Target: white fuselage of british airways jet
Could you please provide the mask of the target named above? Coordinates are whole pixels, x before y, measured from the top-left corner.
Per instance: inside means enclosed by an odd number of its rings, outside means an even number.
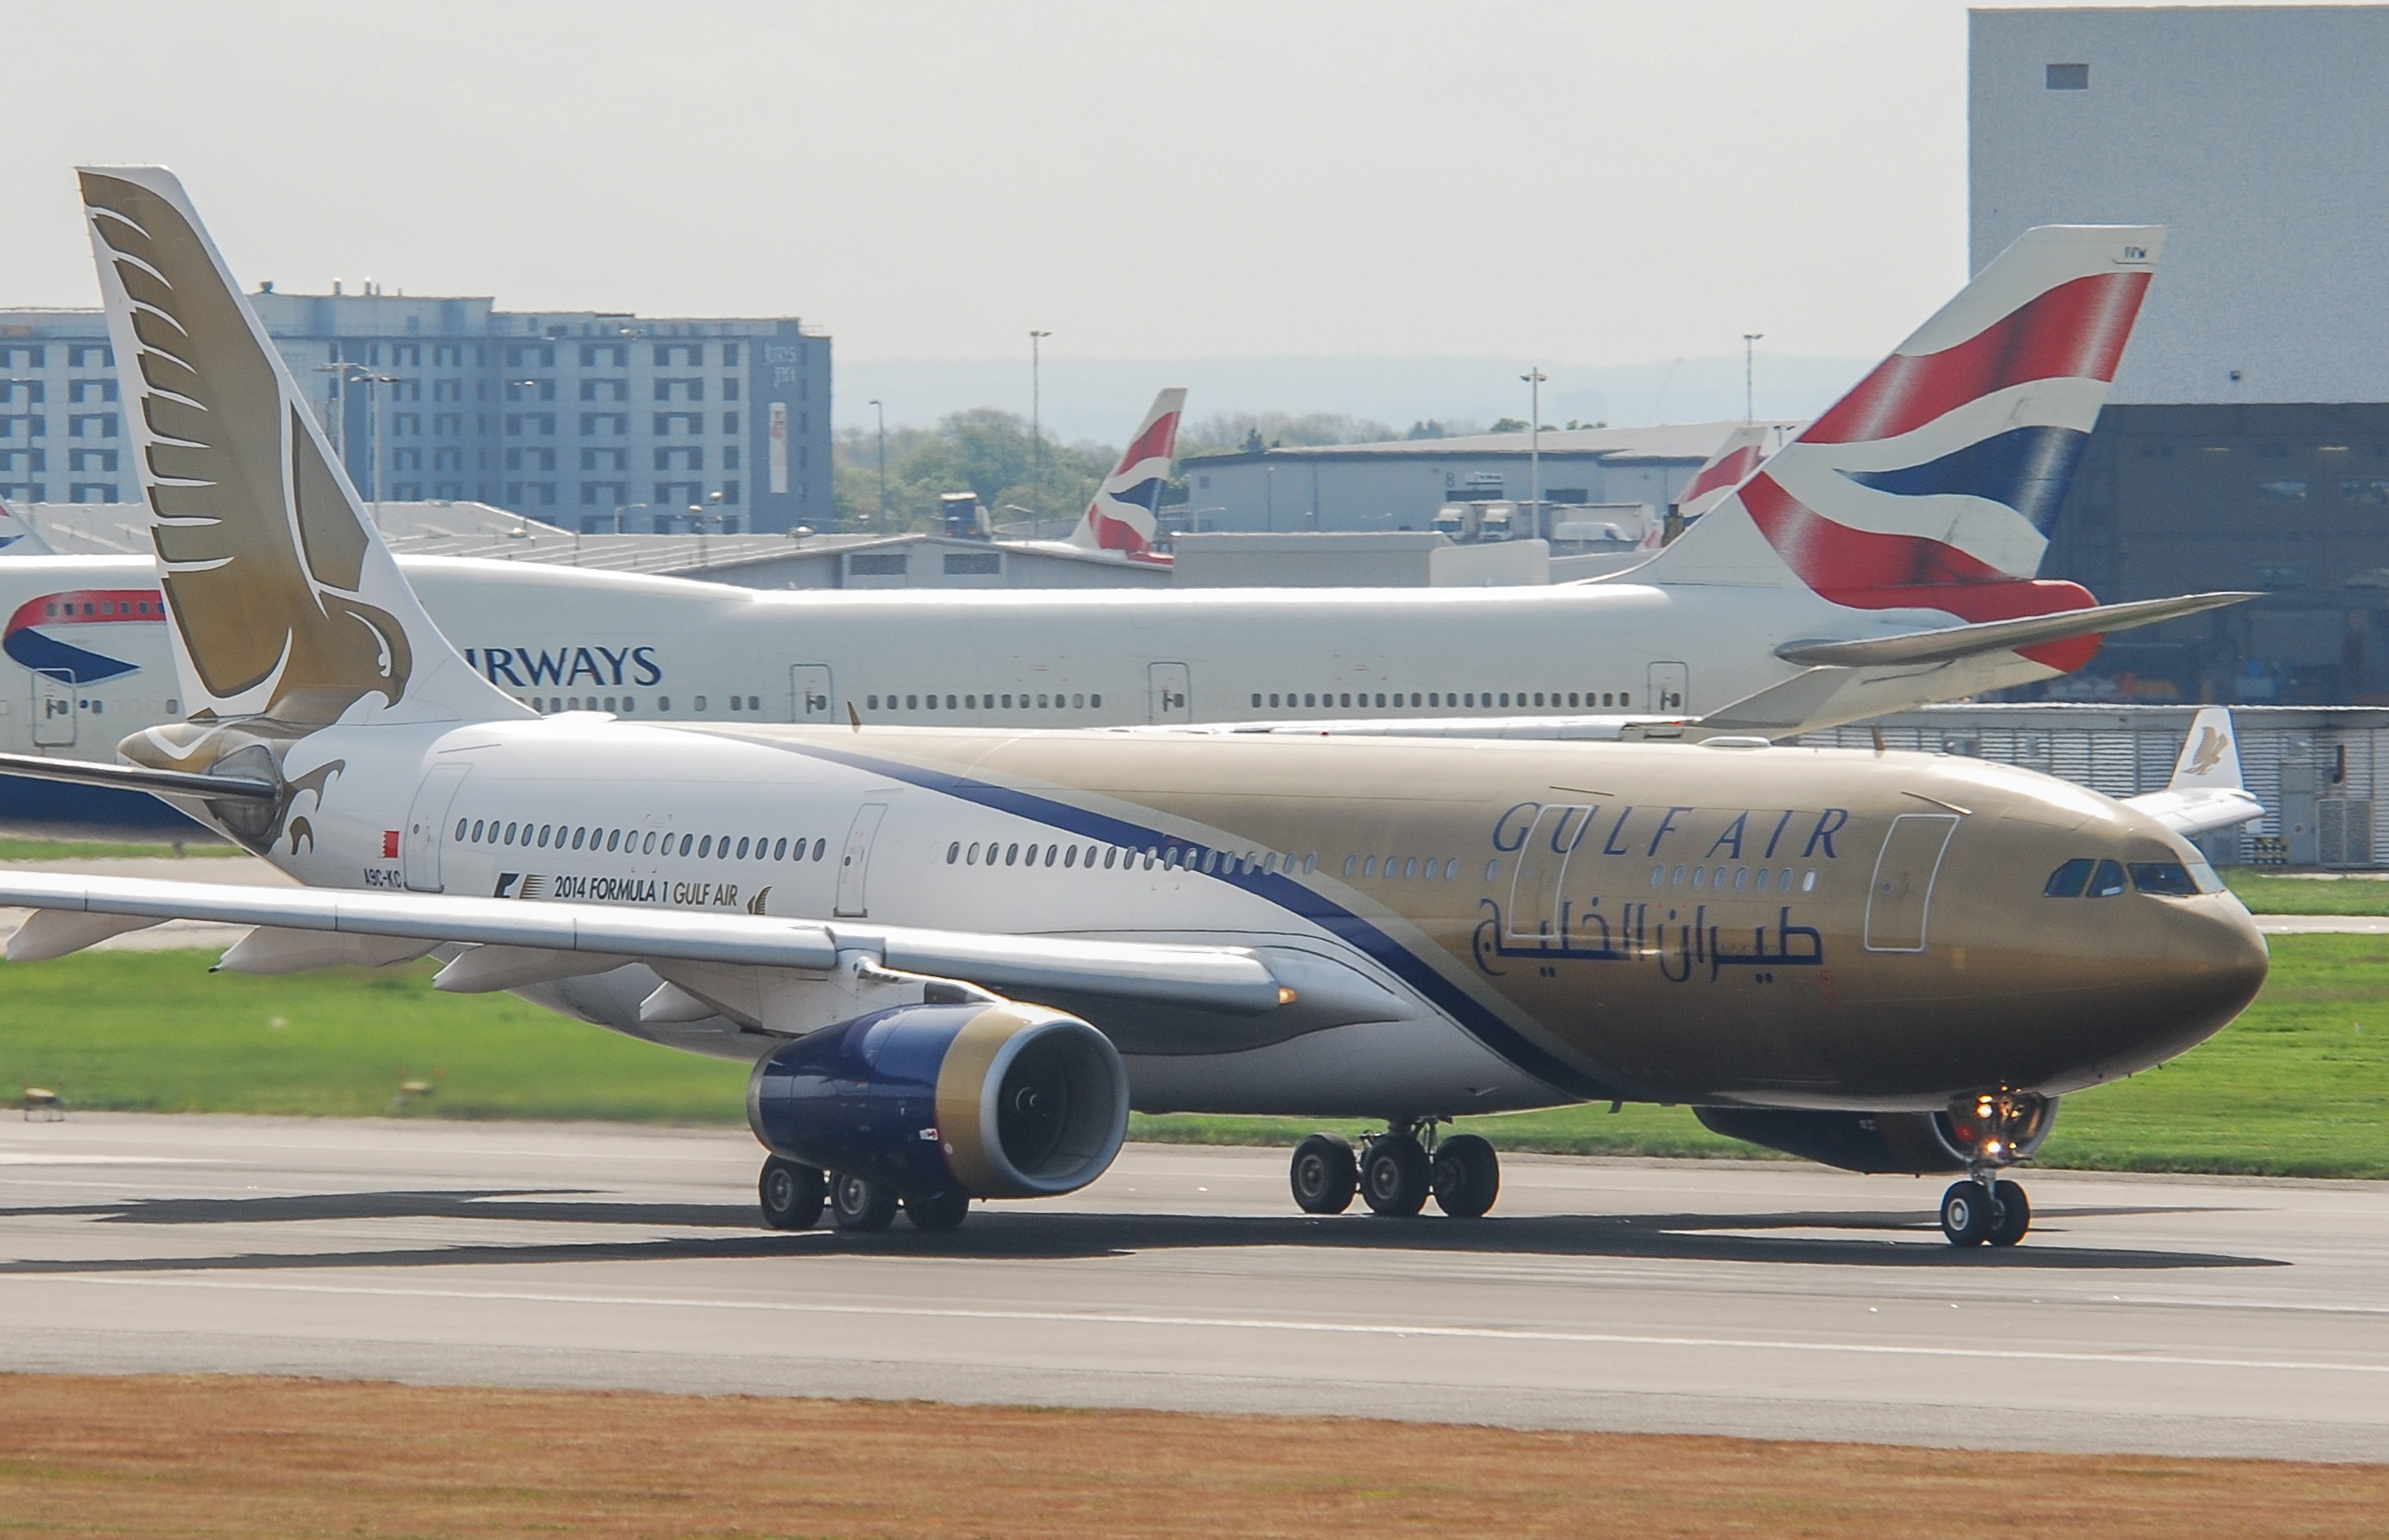
[[[1148,591],[762,592],[712,583],[466,559],[414,557],[401,563],[439,627],[489,681],[541,711],[601,710],[633,719],[1077,728],[1169,722],[1241,723],[1361,717],[1422,719],[1697,713],[1740,700],[1805,671],[1774,655],[1784,643],[1896,634],[1949,622],[1936,611],[1843,609],[1803,589],[1602,582],[1545,588]],[[30,557],[0,562],[0,613],[9,616],[0,678],[0,749],[108,760],[125,733],[182,715],[152,563],[135,557]],[[2051,672],[2004,652],[1985,659],[1998,678],[1958,681],[1957,693]]]

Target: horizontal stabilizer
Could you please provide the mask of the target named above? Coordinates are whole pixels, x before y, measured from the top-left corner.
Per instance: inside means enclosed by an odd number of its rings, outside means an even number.
[[[169,795],[185,795],[214,799],[274,800],[279,789],[268,781],[12,754],[0,754],[0,774]]]
[[[1289,997],[1262,960],[1242,948],[990,935],[757,916],[420,895],[255,887],[65,875],[0,871],[0,904],[97,916],[200,920],[313,932],[611,956],[619,960],[718,963],[825,973],[838,965],[841,952],[872,954],[886,967],[995,988],[1057,990],[1248,1015],[1272,1012]]]
[[[1929,664],[2139,628],[2244,602],[2261,596],[2255,592],[2219,592],[2063,611],[2055,614],[1985,622],[1885,637],[1846,641],[1789,643],[1777,649],[1777,655],[1793,663],[1854,668]]]

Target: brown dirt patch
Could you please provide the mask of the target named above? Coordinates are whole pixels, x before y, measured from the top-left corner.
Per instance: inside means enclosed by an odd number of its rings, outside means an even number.
[[[1361,1420],[1050,1411],[932,1405],[440,1388],[255,1378],[0,1376],[0,1534],[114,1535],[1046,1536],[1758,1535],[1932,1534],[1938,1540],[2013,1540],[2017,1534],[2330,1536],[2389,1534],[2389,1467],[1977,1453],[1709,1438],[1550,1433]]]

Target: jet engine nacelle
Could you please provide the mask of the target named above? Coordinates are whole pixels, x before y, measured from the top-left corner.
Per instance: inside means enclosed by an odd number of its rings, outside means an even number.
[[[1028,1198],[1067,1193],[1095,1180],[1114,1160],[1125,1138],[1131,1093],[1124,1065],[1109,1040],[1082,1020],[1041,1007],[1003,1001],[896,1006],[794,1040],[757,1064],[747,1092],[750,1126],[767,1149],[804,1165],[889,1181],[906,1191],[940,1191],[956,1185],[977,1198]]]
[[[1971,1126],[1961,1127],[1948,1113],[1884,1113],[1794,1110],[1706,1106],[1693,1109],[1700,1122],[1716,1133],[1826,1165],[1866,1174],[1923,1174],[1968,1170]],[[2001,1165],[2031,1155],[2045,1139],[2055,1119],[2056,1100],[2035,1098],[2034,1117],[1992,1164]]]

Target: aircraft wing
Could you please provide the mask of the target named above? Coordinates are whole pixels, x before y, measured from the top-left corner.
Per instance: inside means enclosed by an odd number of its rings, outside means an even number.
[[[755,915],[340,890],[271,888],[0,872],[0,904],[38,911],[8,944],[9,961],[36,961],[78,950],[108,935],[177,918],[266,927],[276,933],[315,933],[314,962],[404,960],[452,944],[563,956],[512,978],[518,984],[646,961],[729,964],[827,973],[858,953],[885,968],[999,988],[1055,990],[1248,1015],[1274,1011],[1288,996],[1258,956],[1240,948],[990,935]],[[244,942],[226,957],[236,971],[283,971],[271,965],[242,967]],[[453,987],[505,987],[505,984],[467,982]],[[485,980],[499,970],[466,967]],[[365,944],[342,950],[340,937]]]
[[[2193,720],[2166,788],[2121,800],[2150,816],[2187,837],[2242,824],[2264,815],[2265,806],[2244,788],[2232,719],[2227,707],[2202,707]]]
[[[2046,615],[1977,623],[1878,638],[1792,643],[1775,649],[1778,656],[1794,663],[1859,668],[1953,662],[1969,656],[2135,629],[2252,600],[2262,595],[2244,592],[2220,592],[2102,605]]]

